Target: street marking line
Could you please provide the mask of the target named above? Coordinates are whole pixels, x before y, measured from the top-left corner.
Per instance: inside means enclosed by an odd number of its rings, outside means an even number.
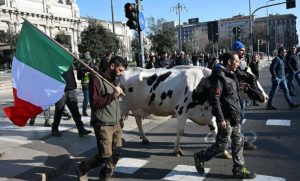
[[[150,161],[140,159],[126,158],[121,158],[118,162],[116,166],[116,172],[124,173],[128,174],[132,174],[134,173],[140,168],[147,164]]]
[[[243,125],[247,120],[248,119],[243,119],[242,122]]]
[[[262,175],[257,175],[256,178],[250,180],[253,181],[286,181],[286,179],[281,177],[277,177]]]
[[[281,119],[283,120],[279,119],[268,119],[266,123],[266,125],[273,126],[290,126],[291,122],[291,120],[287,120]]]
[[[0,141],[11,142],[19,144],[27,144],[32,142],[33,141],[26,140],[14,139],[0,136]]]
[[[9,125],[11,126],[2,126],[1,125],[0,130],[7,131],[20,131],[24,132],[31,131],[40,131],[51,130],[51,127],[44,127],[39,125],[35,126],[18,127],[13,125]],[[75,126],[71,127],[73,126],[68,127],[64,126],[60,126],[59,129],[61,131],[63,131],[74,127]]]
[[[172,171],[168,173],[166,177],[162,178],[165,180],[178,181],[200,181],[204,180],[207,173],[209,173],[210,169],[211,168],[205,168],[205,173],[202,175],[199,174],[194,166],[182,165],[177,165]]]

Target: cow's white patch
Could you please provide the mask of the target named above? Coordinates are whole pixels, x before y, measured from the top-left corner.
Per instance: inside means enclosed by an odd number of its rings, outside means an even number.
[[[268,119],[266,123],[266,125],[273,126],[290,126],[290,122],[291,122],[290,120],[278,119]]]
[[[182,165],[177,165],[172,171],[168,173],[166,177],[162,178],[165,180],[178,181],[200,181],[204,180],[206,175],[210,170],[209,168],[205,168],[205,174],[201,175],[199,174],[194,166]]]
[[[257,175],[255,179],[252,179],[252,181],[286,181],[286,179],[281,177],[266,176],[264,175]]]
[[[147,164],[150,161],[140,159],[126,158],[121,158],[118,162],[116,166],[116,172],[124,173],[128,174],[132,174],[134,173],[140,168]]]

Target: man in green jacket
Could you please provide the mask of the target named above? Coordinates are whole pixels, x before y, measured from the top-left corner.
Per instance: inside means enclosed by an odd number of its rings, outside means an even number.
[[[80,180],[88,180],[87,173],[89,170],[97,167],[103,164],[105,165],[101,170],[99,174],[99,180],[104,181],[110,180],[114,172],[115,167],[119,159],[122,146],[122,134],[121,127],[119,122],[121,118],[118,98],[123,92],[120,87],[113,88],[104,81],[97,76],[93,75],[91,78],[89,85],[89,89],[91,112],[91,125],[93,126],[96,138],[98,150],[98,154],[97,154],[92,158],[81,162],[77,168],[77,175]],[[127,66],[127,62],[121,57],[117,56],[111,59],[105,72],[101,72],[102,76],[111,83],[114,84],[120,77],[124,72]]]

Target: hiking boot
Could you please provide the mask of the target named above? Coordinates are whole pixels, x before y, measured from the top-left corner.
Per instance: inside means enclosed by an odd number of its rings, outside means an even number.
[[[277,110],[277,108],[270,104],[268,104],[267,107],[268,110]]]
[[[79,137],[82,137],[91,133],[92,133],[92,132],[84,128],[83,129],[79,131]]]
[[[46,119],[48,120],[45,120],[44,125],[44,127],[51,127],[51,125],[50,120]]]
[[[202,161],[199,153],[194,153],[194,162],[197,172],[201,174],[201,175],[205,173],[204,166],[204,161]]]
[[[57,137],[61,137],[61,134],[59,130],[58,129],[54,129],[54,131],[52,128],[51,132],[51,136]]]
[[[76,173],[79,181],[88,181],[87,171],[86,171],[84,166],[84,162],[82,162],[77,166],[76,171]]]
[[[247,141],[245,142],[244,143],[244,149],[247,150],[256,150],[257,148],[257,146]]]
[[[256,177],[256,173],[252,172],[251,172],[244,167],[241,168],[233,170],[233,174],[235,178],[242,179],[252,179]]]
[[[29,124],[31,126],[33,126],[35,122],[35,118],[31,118],[33,119],[30,119]]]
[[[299,107],[300,104],[296,103],[291,103],[289,106],[290,110],[291,109]]]

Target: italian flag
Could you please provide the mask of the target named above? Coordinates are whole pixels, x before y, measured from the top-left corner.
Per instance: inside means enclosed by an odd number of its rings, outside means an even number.
[[[40,31],[33,25],[26,20],[24,21],[21,32],[19,37],[15,55],[13,59],[12,68],[12,79],[14,102],[14,106],[10,107],[6,107],[3,109],[6,115],[15,125],[24,126],[29,119],[36,116],[46,109],[57,102],[64,94],[65,82],[62,76],[63,73],[68,70],[73,62],[73,56],[62,48],[55,42],[46,35]]]

